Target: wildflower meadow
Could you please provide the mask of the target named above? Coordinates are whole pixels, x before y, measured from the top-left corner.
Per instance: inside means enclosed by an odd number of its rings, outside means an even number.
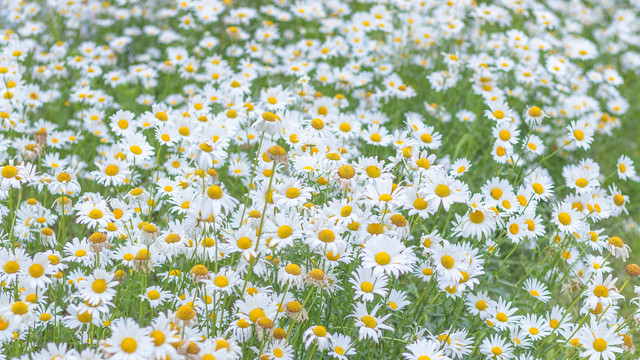
[[[318,359],[443,360],[640,359],[633,344],[640,338],[640,233],[639,224],[640,178],[633,163],[640,159],[640,0],[0,0],[0,359],[33,360],[155,360]]]

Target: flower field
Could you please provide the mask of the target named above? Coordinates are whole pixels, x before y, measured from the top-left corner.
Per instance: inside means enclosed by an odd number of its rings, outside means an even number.
[[[640,177],[633,165],[640,157],[640,0],[363,0],[183,0],[0,0],[0,359],[224,360],[357,359],[445,360],[638,359],[634,346],[640,322],[639,226]]]

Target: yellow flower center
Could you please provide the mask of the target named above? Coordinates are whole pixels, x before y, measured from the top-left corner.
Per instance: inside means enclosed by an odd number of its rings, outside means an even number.
[[[134,353],[136,350],[138,346],[137,342],[134,338],[130,337],[125,337],[122,341],[120,345],[121,348],[124,352],[129,353]]]
[[[476,224],[479,224],[483,222],[485,218],[485,216],[483,212],[479,210],[475,210],[477,211],[474,211],[469,214],[470,221]]]
[[[250,248],[252,244],[252,241],[247,237],[240,237],[237,241],[237,246],[241,249],[245,250]]]
[[[601,338],[597,338],[593,343],[593,349],[599,352],[602,352],[606,350],[608,345],[607,346],[607,342],[603,339]]]
[[[507,322],[508,318],[508,316],[504,313],[501,312],[496,315],[496,319],[501,322]]]
[[[361,320],[366,327],[371,328],[375,328],[377,325],[376,319],[371,316],[367,315],[363,317],[362,316]]]
[[[536,183],[532,184],[532,186],[533,189],[536,194],[541,195],[544,191],[544,190],[543,186],[539,183]]]
[[[609,292],[608,288],[602,285],[597,285],[594,289],[594,295],[598,296],[599,297],[604,297],[604,298],[608,297],[609,293]]]
[[[561,224],[566,226],[570,224],[571,222],[571,217],[568,213],[564,212],[562,212],[558,214],[558,219]]]
[[[108,165],[105,169],[105,174],[109,176],[114,176],[118,174],[119,172],[119,168],[115,165]]]
[[[106,291],[107,287],[107,283],[105,280],[101,279],[97,279],[93,282],[92,287],[93,291],[96,293],[102,293]]]
[[[13,303],[11,307],[11,310],[14,314],[19,315],[23,315],[27,313],[28,309],[28,307],[26,303],[21,301],[16,301],[18,302]]]
[[[132,145],[130,148],[130,150],[133,154],[138,155],[140,155],[142,152],[142,150],[140,146],[136,145]]]
[[[335,241],[335,235],[333,231],[328,229],[323,229],[325,230],[321,230],[318,234],[318,239],[323,242],[328,243]]]
[[[379,252],[379,253],[375,255],[375,260],[377,264],[382,265],[386,265],[390,263],[391,259],[390,255],[388,253],[384,252]]]
[[[92,209],[89,213],[88,215],[90,218],[95,220],[100,219],[103,217],[103,213],[101,210],[97,209]]]
[[[7,165],[2,168],[1,173],[2,177],[6,178],[8,178],[6,179],[15,177],[18,173],[18,169],[15,167],[11,165]]]
[[[443,257],[442,255],[441,262],[442,266],[446,268],[446,269],[450,269],[453,268],[454,264],[454,260],[452,256],[448,255],[444,255]]]
[[[224,276],[217,276],[214,280],[214,284],[217,286],[222,288],[227,286],[229,283],[228,279]]]
[[[294,187],[290,188],[286,191],[286,197],[290,199],[294,199],[300,196],[300,190]]]
[[[536,106],[534,106],[530,108],[528,112],[528,115],[535,118],[540,117],[542,114],[542,109]]]
[[[166,337],[163,332],[158,330],[155,330],[150,333],[150,336],[153,340],[154,345],[156,346],[160,346],[165,343]]]
[[[11,274],[15,273],[20,270],[20,267],[18,262],[16,261],[10,261],[6,263],[4,267],[4,271],[9,274]]]
[[[38,264],[34,264],[30,266],[28,270],[31,277],[36,278],[37,278],[41,277],[44,273],[44,268],[42,265]]]
[[[211,185],[207,190],[207,195],[212,199],[217,200],[221,198],[223,194],[222,191],[222,190],[219,186],[215,185]]]
[[[447,185],[443,184],[439,184],[441,185],[436,186],[435,190],[435,194],[440,197],[442,198],[446,197],[450,195],[450,189]]]
[[[318,337],[325,337],[327,334],[326,328],[322,326],[316,326],[313,330],[314,335]]]

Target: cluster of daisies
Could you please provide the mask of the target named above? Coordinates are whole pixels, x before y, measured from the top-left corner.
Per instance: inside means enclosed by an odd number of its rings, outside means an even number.
[[[372,359],[437,360],[634,359],[636,330],[640,320],[640,267],[632,262],[630,245],[639,235],[627,190],[640,180],[632,159],[624,154],[623,122],[635,121],[624,80],[640,74],[640,1],[545,0],[443,1],[184,0],[46,1],[0,0],[0,334],[0,359],[224,360],[229,359]]]

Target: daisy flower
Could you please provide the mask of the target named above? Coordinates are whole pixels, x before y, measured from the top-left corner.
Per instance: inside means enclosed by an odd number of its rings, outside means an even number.
[[[534,278],[530,278],[524,281],[523,289],[529,293],[532,297],[546,304],[551,298],[551,294],[548,290],[547,286],[542,283]]]
[[[36,174],[36,169],[34,165],[30,163],[16,164],[12,160],[0,169],[0,190],[5,191],[14,188],[19,188],[22,184],[30,182]]]
[[[131,318],[121,318],[120,320],[111,325],[111,336],[103,342],[102,350],[111,355],[113,359],[134,360],[141,360],[145,359],[154,352],[154,346],[150,336],[148,328],[140,328],[138,324]]]
[[[353,277],[348,280],[352,284],[355,291],[355,299],[361,299],[365,301],[371,301],[374,299],[374,295],[376,294],[384,298],[389,290],[386,287],[389,279],[383,274],[375,275],[370,269],[361,267],[357,269]]]
[[[267,355],[271,356],[276,359],[290,360],[294,360],[294,351],[293,347],[284,340],[272,342],[268,350]]]
[[[578,335],[579,341],[583,348],[580,352],[580,356],[592,360],[598,360],[602,359],[607,360],[612,360],[616,358],[618,353],[622,353],[623,338],[617,333],[618,327],[610,326],[603,322],[599,323],[599,324],[592,321],[589,326],[582,327],[580,330]]]
[[[227,193],[221,186],[216,185],[212,185],[206,188],[205,193],[200,199],[200,210],[204,216],[215,215],[221,213],[227,213],[234,209],[238,202],[239,201]]]
[[[470,199],[468,212],[463,216],[456,214],[456,222],[454,234],[458,234],[464,237],[473,237],[477,239],[482,239],[483,237],[489,237],[492,232],[496,230],[501,221],[496,212],[482,202],[482,195],[476,194]]]
[[[507,120],[513,118],[515,114],[508,106],[504,101],[497,100],[489,103],[488,105],[491,110],[485,110],[485,116],[490,119],[496,121]]]
[[[594,132],[593,126],[589,126],[585,120],[580,120],[576,121],[572,121],[570,125],[567,127],[569,139],[573,140],[576,146],[583,148],[585,150],[589,149],[590,145],[593,140]]]
[[[539,126],[545,118],[550,116],[544,112],[540,107],[533,105],[535,106],[527,106],[526,110],[523,113],[523,117],[526,123],[531,127],[535,126]]]
[[[453,203],[468,201],[467,200],[469,195],[466,184],[452,178],[443,172],[437,172],[429,181],[425,183],[421,193],[423,193],[426,201],[433,201],[436,207],[442,206],[447,212]]]
[[[435,267],[436,267],[436,271],[441,278],[447,281],[457,283],[464,277],[463,272],[468,271],[468,265],[465,254],[461,250],[460,248],[446,242],[441,245],[433,246],[431,252]]]
[[[584,304],[586,306],[590,309],[595,309],[598,304],[604,307],[615,304],[619,300],[624,298],[624,296],[618,293],[615,283],[618,279],[609,274],[605,279],[603,273],[597,272],[592,280],[588,285],[587,290],[582,294],[586,298]]]
[[[511,344],[510,344],[498,334],[494,334],[490,337],[485,338],[480,346],[480,352],[484,355],[489,359],[504,360],[513,358],[513,348]]]
[[[545,318],[543,316],[539,316],[535,314],[527,314],[522,316],[520,320],[520,326],[522,330],[528,333],[527,337],[534,341],[536,341],[545,337],[551,333],[551,329],[548,325]]]
[[[489,310],[490,318],[486,321],[490,321],[498,330],[512,329],[517,326],[521,318],[519,315],[515,315],[518,309],[516,308],[512,308],[512,303],[500,298]]]
[[[632,160],[626,155],[621,155],[617,163],[617,172],[618,176],[621,180],[625,180],[630,179],[638,182],[638,177],[636,173],[635,167]]]
[[[404,360],[440,359],[438,360],[451,360],[450,358],[444,355],[443,350],[440,350],[440,343],[436,341],[432,340],[424,339],[419,339],[407,345],[406,352],[401,355],[406,359]]]
[[[111,222],[115,220],[114,216],[110,209],[109,209],[105,200],[93,201],[89,201],[81,202],[75,205],[75,208],[78,215],[77,223],[84,224],[91,228],[98,228],[96,227],[104,228]]]
[[[98,170],[91,173],[93,175],[98,183],[107,186],[115,185],[114,186],[124,185],[130,181],[131,173],[128,165],[125,161],[112,158],[114,159],[109,159],[101,163],[96,162]]]
[[[305,348],[308,349],[314,341],[317,345],[317,349],[321,351],[326,350],[331,348],[331,343],[333,339],[332,334],[328,333],[326,328],[320,325],[315,325],[310,327],[303,333],[302,337],[305,344]]]
[[[151,308],[153,309],[158,307],[162,305],[171,298],[171,291],[163,290],[162,287],[156,285],[148,287],[143,294],[137,295],[142,299],[148,301]]]
[[[560,231],[564,233],[584,233],[587,229],[587,223],[583,221],[583,216],[578,212],[573,209],[572,205],[566,202],[563,202],[559,204],[553,204],[552,222],[557,225]]]
[[[359,329],[359,340],[363,340],[371,338],[374,342],[378,343],[378,342],[383,330],[394,330],[391,326],[384,324],[384,321],[392,315],[388,314],[383,316],[377,316],[376,314],[381,305],[377,304],[370,312],[367,310],[366,303],[357,303],[354,310],[353,314],[348,316],[356,318],[356,325]]]
[[[402,310],[411,303],[407,300],[406,292],[395,290],[397,289],[392,289],[389,293],[387,300],[387,308],[393,311],[400,311]]]
[[[259,132],[263,132],[269,135],[274,135],[278,134],[282,132],[282,122],[281,118],[278,114],[268,111],[264,111],[253,124],[252,126],[255,130]]]
[[[552,179],[547,175],[540,172],[535,172],[535,171],[525,178],[525,182],[526,186],[532,190],[534,200],[548,200],[553,194],[553,187],[554,187]]]
[[[96,305],[105,302],[109,302],[116,294],[116,289],[113,288],[119,284],[114,278],[113,274],[101,269],[97,269],[84,281],[77,283],[77,285],[79,292],[78,296],[89,303]]]
[[[176,350],[176,345],[180,340],[177,330],[171,322],[168,316],[164,313],[159,313],[150,326],[150,331],[149,336],[152,340],[154,346],[153,353],[156,358],[165,358],[169,356],[179,356]]]
[[[341,360],[347,360],[349,356],[357,354],[356,350],[351,338],[345,335],[337,333],[332,335],[331,346],[328,353],[331,357]]]
[[[365,245],[361,255],[362,261],[362,265],[366,268],[373,269],[373,273],[378,275],[383,273],[397,278],[400,274],[408,272],[412,269],[412,266],[416,259],[411,249],[405,247],[403,243],[396,239],[382,235],[371,239]]]
[[[46,288],[50,284],[52,283],[52,277],[57,271],[51,264],[46,253],[38,253],[29,261],[25,265],[25,276],[23,279],[28,283],[30,287],[42,289]]]
[[[495,307],[498,304],[490,298],[489,298],[486,291],[483,291],[476,294],[467,294],[466,301],[467,309],[471,314],[480,316],[481,319],[485,319],[489,317],[489,313],[488,309]]]

